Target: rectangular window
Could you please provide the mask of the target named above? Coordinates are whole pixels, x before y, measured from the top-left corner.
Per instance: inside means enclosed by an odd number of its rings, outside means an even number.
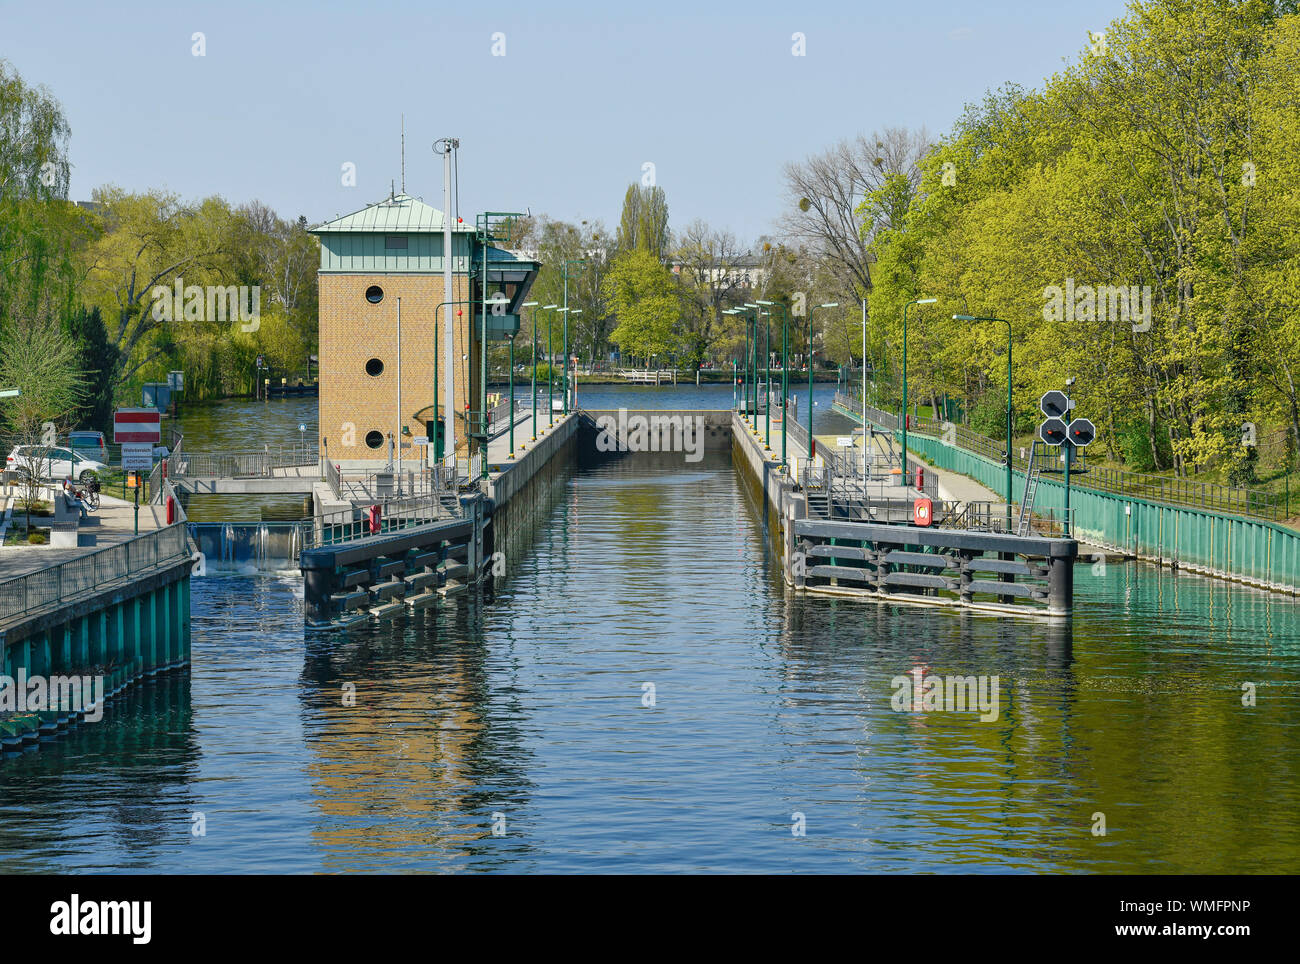
[[[385,247],[387,250],[404,249],[408,248],[408,239],[406,235],[387,235],[385,238]]]

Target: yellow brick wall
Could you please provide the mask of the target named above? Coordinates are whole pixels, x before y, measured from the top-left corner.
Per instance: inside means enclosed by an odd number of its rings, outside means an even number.
[[[434,330],[435,312],[445,296],[442,275],[392,274],[328,274],[319,275],[319,401],[320,433],[332,460],[343,465],[350,461],[381,461],[387,458],[387,442],[372,450],[364,442],[369,431],[399,435],[404,424],[413,436],[425,435],[425,427],[413,415],[433,404],[434,351],[438,352],[439,402],[445,394],[443,328],[448,310],[455,320],[454,379],[457,412],[464,410],[466,398],[465,363],[468,310],[452,305],[438,311],[436,339]],[[398,410],[397,304],[401,298],[401,415]],[[454,299],[466,299],[469,281],[463,274],[453,276]],[[380,304],[371,304],[364,295],[370,285],[379,285],[385,293]],[[379,358],[385,367],[379,376],[368,375],[364,367],[370,358]],[[416,461],[425,450],[409,447],[402,450],[402,459]],[[457,422],[457,451],[465,455],[462,422]],[[458,309],[466,312],[457,319]]]

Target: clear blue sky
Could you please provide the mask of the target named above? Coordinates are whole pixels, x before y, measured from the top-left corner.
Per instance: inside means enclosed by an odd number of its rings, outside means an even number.
[[[429,146],[440,135],[460,136],[461,212],[526,209],[565,219],[600,218],[613,227],[625,188],[653,161],[676,228],[699,216],[747,241],[779,230],[782,166],[847,136],[888,125],[927,126],[933,135],[946,133],[964,104],[1009,80],[1033,87],[1078,55],[1088,36],[1125,12],[1122,0],[969,3],[946,0],[876,3],[829,0],[725,3],[559,0],[535,3],[323,2],[19,2],[0,0],[0,52],[29,82],[46,84],[63,104],[72,129],[72,197],[83,199],[105,182],[136,190],[164,186],[190,199],[217,193],[234,203],[260,198],[284,216],[320,221],[380,199],[399,175],[399,117],[407,116],[406,189],[441,208],[441,172]],[[357,187],[340,186],[342,163],[357,165]],[[806,35],[806,57],[791,56],[792,33]],[[506,56],[492,56],[492,33],[505,33]],[[206,56],[193,57],[191,35],[205,33]]]

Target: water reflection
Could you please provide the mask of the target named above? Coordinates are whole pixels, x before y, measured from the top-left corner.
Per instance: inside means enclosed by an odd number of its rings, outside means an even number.
[[[345,870],[1295,872],[1300,828],[1296,609],[1291,599],[1144,565],[1079,566],[1073,625],[792,594],[781,582],[762,520],[722,452],[694,464],[632,456],[579,470],[490,605],[471,597],[385,625],[341,633],[304,633],[297,577],[228,575],[195,581],[193,677],[178,716],[141,709],[120,718],[137,735],[110,746],[89,730],[53,750],[0,765],[1,852],[7,869],[156,869],[166,871],[341,871]],[[892,709],[893,679],[919,668],[922,675],[998,677],[998,716]],[[207,837],[189,835],[191,812],[206,814]],[[1242,683],[1256,685],[1257,705],[1242,706]],[[1095,813],[1105,814],[1107,836],[1094,836]],[[345,705],[344,683],[356,684],[356,706]],[[493,835],[493,814],[504,815],[504,836]],[[792,835],[799,814],[807,836]]]

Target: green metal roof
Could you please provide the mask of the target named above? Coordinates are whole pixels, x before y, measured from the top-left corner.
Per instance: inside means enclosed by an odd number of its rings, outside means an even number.
[[[383,199],[360,210],[313,227],[310,232],[314,234],[341,233],[351,234],[362,233],[434,233],[443,231],[443,212],[415,198],[402,194]],[[462,223],[452,225],[453,232],[473,233],[475,228]]]

